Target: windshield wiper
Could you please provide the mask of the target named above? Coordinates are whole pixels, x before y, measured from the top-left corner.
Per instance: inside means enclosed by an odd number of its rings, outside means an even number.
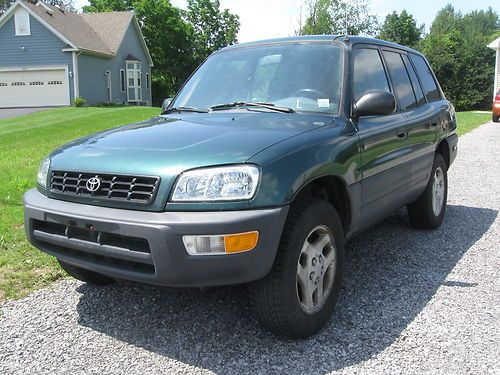
[[[211,111],[223,110],[231,108],[244,107],[257,107],[264,108],[275,111],[285,113],[296,113],[292,108],[286,107],[277,106],[273,103],[257,102],[253,102],[237,101],[237,102],[222,104],[212,106],[208,109]]]
[[[202,113],[206,113],[209,111],[208,110],[191,107],[171,107],[173,108],[169,108],[162,112],[162,114],[165,114],[173,112],[179,112],[177,113],[186,112]]]

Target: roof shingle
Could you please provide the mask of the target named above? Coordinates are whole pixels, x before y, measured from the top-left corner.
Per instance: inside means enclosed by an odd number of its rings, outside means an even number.
[[[77,14],[63,11],[56,7],[50,5],[46,5],[53,11],[49,13],[45,7],[36,5],[27,1],[22,0],[23,4],[27,6],[31,10],[78,48],[84,50],[111,55],[115,55],[133,18],[133,12],[128,12],[87,13],[81,14]]]

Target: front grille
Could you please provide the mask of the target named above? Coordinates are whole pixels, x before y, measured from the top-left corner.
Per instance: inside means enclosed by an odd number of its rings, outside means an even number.
[[[50,190],[54,193],[102,199],[125,201],[143,204],[148,204],[152,202],[159,185],[160,177],[122,175],[94,173],[87,173],[60,171],[52,171],[50,183]],[[87,183],[90,178],[98,178],[101,184],[96,191],[88,191]]]
[[[70,222],[66,225],[57,223],[33,220],[33,236],[38,246],[56,257],[67,257],[76,261],[81,261],[92,264],[107,266],[119,270],[136,272],[144,274],[155,274],[155,269],[148,240],[142,238],[133,237],[96,230],[91,226],[83,227],[78,227]]]

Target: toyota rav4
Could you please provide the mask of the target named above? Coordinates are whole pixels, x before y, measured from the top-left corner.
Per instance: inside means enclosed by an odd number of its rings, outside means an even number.
[[[40,164],[36,188],[25,193],[25,226],[30,243],[57,258],[63,269],[76,278],[96,285],[125,280],[172,287],[202,287],[245,284],[261,325],[280,336],[302,338],[315,333],[330,319],[341,286],[346,241],[405,205],[414,228],[433,229],[440,226],[445,215],[447,195],[447,172],[457,153],[456,117],[453,105],[446,99],[425,57],[406,47],[370,38],[338,36],[306,36],[235,45],[212,54],[191,76],[173,99],[167,99],[161,115],[148,121],[116,128],[82,138],[57,149]]]

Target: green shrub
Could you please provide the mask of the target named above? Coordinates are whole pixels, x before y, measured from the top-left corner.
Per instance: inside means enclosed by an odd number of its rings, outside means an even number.
[[[95,105],[95,107],[105,107],[103,108],[110,107],[124,107],[125,105],[121,103],[109,102],[105,102]]]
[[[86,102],[85,98],[81,97],[78,97],[73,100],[73,105],[77,107],[81,107],[85,105],[86,103]]]

